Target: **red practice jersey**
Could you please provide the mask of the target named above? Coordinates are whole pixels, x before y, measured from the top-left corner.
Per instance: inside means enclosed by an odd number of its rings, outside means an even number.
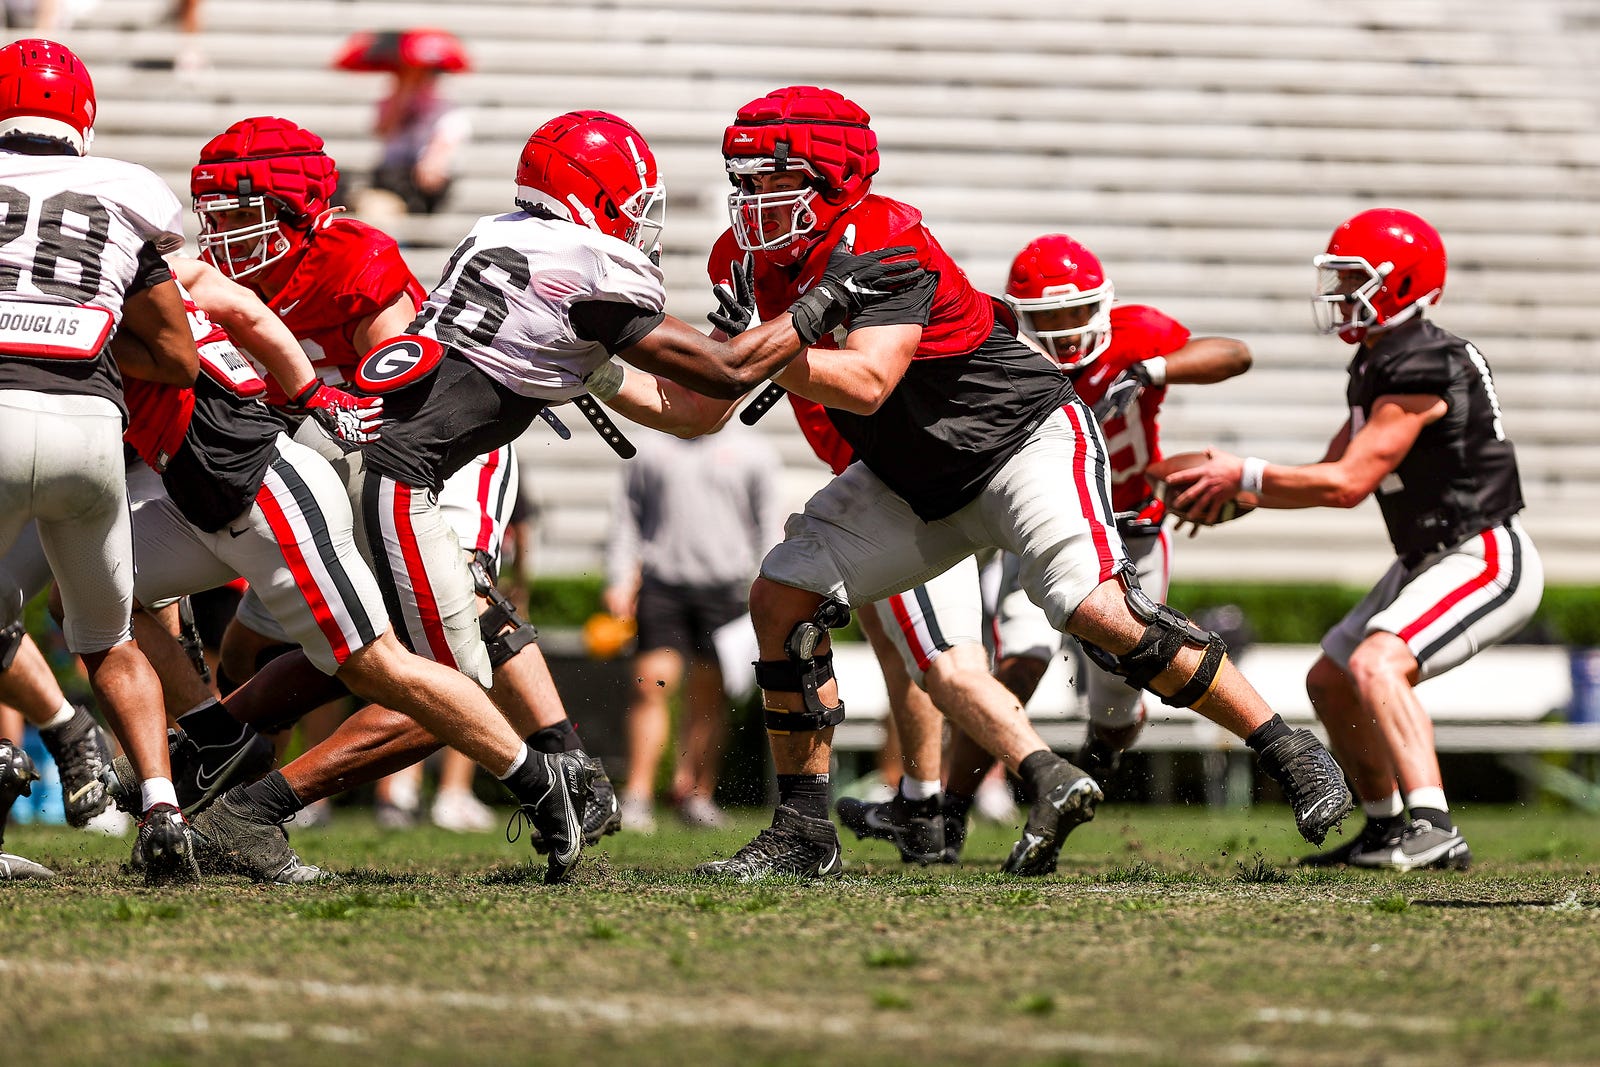
[[[312,233],[306,249],[285,286],[268,304],[302,344],[317,374],[330,385],[347,383],[364,351],[358,351],[354,339],[356,325],[406,294],[419,309],[427,294],[404,261],[394,239],[365,223],[334,215]],[[269,380],[267,402],[281,405],[287,398],[276,383]]]

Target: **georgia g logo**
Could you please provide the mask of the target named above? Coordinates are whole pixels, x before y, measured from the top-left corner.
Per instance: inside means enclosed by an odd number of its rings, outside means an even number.
[[[434,339],[415,335],[400,335],[379,343],[360,360],[355,373],[354,384],[362,391],[371,394],[380,394],[404,389],[428,376],[437,368],[443,357],[444,348]]]

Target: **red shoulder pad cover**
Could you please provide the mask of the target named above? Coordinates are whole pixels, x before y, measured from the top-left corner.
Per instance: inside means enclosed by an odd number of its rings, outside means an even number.
[[[442,361],[444,349],[435,339],[405,333],[381,342],[363,356],[356,369],[354,383],[363,393],[376,394],[392,392],[411,386],[432,374]]]

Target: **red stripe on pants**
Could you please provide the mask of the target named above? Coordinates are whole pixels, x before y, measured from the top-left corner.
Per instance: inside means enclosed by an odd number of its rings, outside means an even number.
[[[299,545],[297,536],[283,508],[270,487],[264,481],[255,499],[275,537],[287,568],[307,603],[319,628],[328,640],[336,662],[342,666],[351,652],[343,632],[307,563]]]
[[[394,524],[419,621],[435,661],[451,667],[458,667],[443,628],[442,619],[421,554],[418,549],[410,515],[412,488],[400,482],[392,482],[394,489]]]
[[[1401,639],[1408,642],[1415,636],[1468,596],[1486,586],[1497,577],[1499,569],[1499,549],[1497,541],[1492,535],[1493,531],[1487,531],[1479,536],[1484,539],[1484,572],[1451,592],[1415,621],[1402,629],[1399,634]]]

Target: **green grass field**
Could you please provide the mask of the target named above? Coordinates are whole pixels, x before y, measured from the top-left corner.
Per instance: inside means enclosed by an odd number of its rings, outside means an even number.
[[[1010,843],[1008,831],[979,829],[964,868],[904,869],[888,845],[846,843],[847,878],[831,885],[717,886],[687,876],[690,865],[738,846],[757,824],[754,814],[729,833],[611,837],[586,860],[574,885],[544,888],[523,844],[429,830],[385,835],[359,814],[294,838],[302,854],[345,875],[337,885],[283,890],[218,878],[201,887],[150,891],[119,871],[129,845],[64,830],[13,828],[6,846],[56,867],[58,880],[0,886],[0,989],[8,1015],[0,1062],[11,1064],[291,1063],[385,1065],[532,1062],[736,1064],[1125,1063],[1574,1063],[1600,1060],[1600,822],[1568,813],[1477,808],[1460,813],[1479,863],[1468,875],[1296,872],[1285,861],[1303,850],[1282,807],[1240,812],[1111,807],[1073,838],[1057,877],[1029,882],[994,874]]]

